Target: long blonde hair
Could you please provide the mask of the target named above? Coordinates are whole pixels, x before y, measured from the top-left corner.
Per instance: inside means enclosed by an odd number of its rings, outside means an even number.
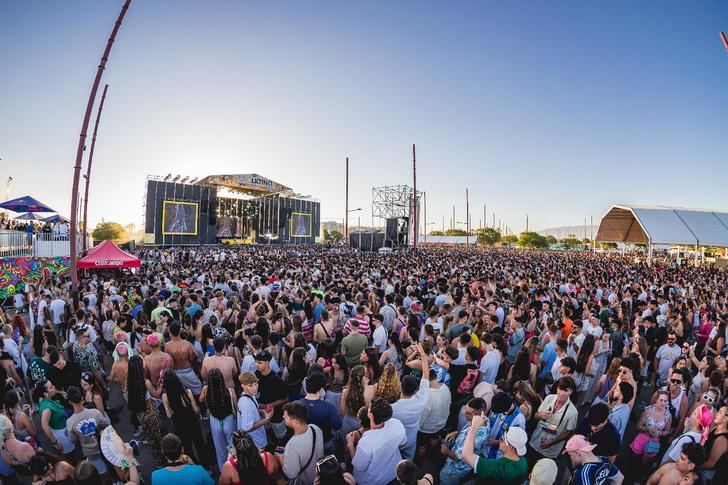
[[[395,367],[391,363],[386,365],[377,385],[377,389],[375,397],[380,397],[386,400],[391,404],[395,402],[400,398],[401,390],[400,380]]]

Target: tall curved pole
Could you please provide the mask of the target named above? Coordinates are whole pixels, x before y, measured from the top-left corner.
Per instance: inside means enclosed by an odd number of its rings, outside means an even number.
[[[78,261],[77,243],[78,217],[78,197],[81,166],[89,122],[101,78],[113,44],[124,17],[130,5],[131,0],[126,0],[118,17],[104,51],[94,80],[83,120],[74,168],[74,172],[71,199],[71,209],[70,213],[71,221],[70,239],[71,257],[71,270],[72,288],[74,295],[78,289],[78,269],[77,265]]]
[[[85,178],[85,190],[83,212],[83,236],[82,247],[84,253],[87,249],[88,231],[88,224],[87,213],[89,193],[90,178],[97,134],[101,114],[104,104],[108,88],[108,84],[105,84],[98,110],[94,128],[87,166],[87,172]]]

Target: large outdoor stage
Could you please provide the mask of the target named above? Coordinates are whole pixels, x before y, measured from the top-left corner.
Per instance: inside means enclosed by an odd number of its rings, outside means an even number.
[[[162,246],[181,245],[204,245],[225,243],[300,244],[313,243],[319,235],[320,221],[320,203],[307,196],[296,195],[291,188],[255,174],[240,174],[236,175],[212,175],[199,180],[179,176],[147,177],[145,203],[145,244]]]

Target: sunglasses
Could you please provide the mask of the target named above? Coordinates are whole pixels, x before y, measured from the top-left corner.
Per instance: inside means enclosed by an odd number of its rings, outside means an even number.
[[[331,462],[333,466],[338,466],[338,461],[335,455],[329,455],[321,459],[316,462],[316,466],[317,472],[320,472],[320,468],[325,464],[328,462]]]
[[[676,379],[671,379],[670,382],[674,384],[682,384],[683,382],[682,380]]]
[[[711,405],[715,403],[716,399],[710,396],[709,394],[705,393],[703,396],[703,401]]]

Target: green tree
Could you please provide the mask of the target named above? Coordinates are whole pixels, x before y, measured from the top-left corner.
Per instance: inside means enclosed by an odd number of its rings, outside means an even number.
[[[512,235],[506,235],[501,238],[501,242],[505,244],[516,244],[518,241],[518,237],[514,235],[510,234]]]
[[[599,246],[604,250],[618,249],[617,248],[617,243],[609,242],[602,242],[604,243],[599,243]]]
[[[485,246],[492,246],[501,240],[501,233],[497,230],[493,228],[483,228],[475,231],[477,237],[477,241],[478,245]]]
[[[105,240],[112,240],[116,242],[124,242],[128,241],[129,237],[127,232],[121,224],[114,222],[102,222],[97,224],[92,233],[93,239],[98,241]]]
[[[331,237],[329,231],[326,229],[324,229],[323,232],[323,239],[324,241],[328,241]]]
[[[342,241],[344,239],[344,235],[339,231],[337,230],[333,230],[329,232],[330,239],[336,242]]]
[[[518,240],[518,244],[520,247],[531,248],[544,248],[548,246],[548,243],[545,237],[535,232],[527,231],[529,232],[523,231],[519,236]]]
[[[568,247],[574,248],[579,246],[582,244],[581,241],[574,236],[572,235],[567,236],[569,237],[560,240],[561,243]]]
[[[549,245],[558,243],[558,241],[556,237],[552,235],[549,235],[545,236],[546,240]]]
[[[466,231],[461,229],[449,229],[445,231],[444,235],[449,236],[466,236],[468,235]]]
[[[433,230],[427,235],[434,236],[443,236],[445,235],[443,231],[439,230]]]
[[[591,245],[591,240],[588,238],[583,238],[581,242],[585,245]]]

